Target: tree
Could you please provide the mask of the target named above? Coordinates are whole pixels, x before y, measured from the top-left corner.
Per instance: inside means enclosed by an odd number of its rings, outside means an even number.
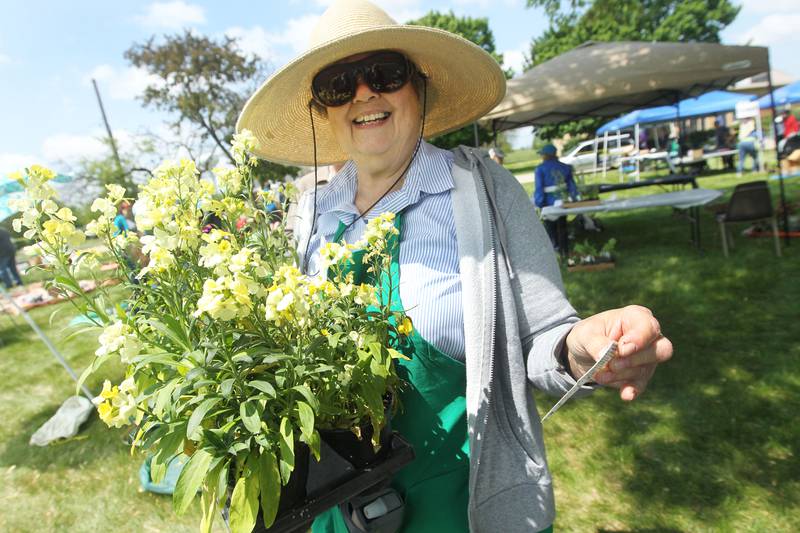
[[[720,42],[720,32],[735,19],[740,9],[728,0],[567,0],[527,0],[528,7],[542,7],[550,20],[549,28],[541,35],[533,39],[525,71],[533,67],[588,41],[685,41]],[[545,138],[559,137],[567,133],[574,134],[593,133],[600,125],[603,119],[584,119],[579,121],[540,128],[538,133]]]
[[[147,86],[141,98],[144,104],[176,114],[171,126],[178,132],[184,131],[187,125],[196,131],[201,142],[210,141],[212,149],[195,147],[189,153],[206,154],[206,160],[211,160],[216,149],[220,150],[231,164],[235,163],[229,149],[234,132],[236,120],[249,94],[253,92],[256,83],[265,77],[266,67],[258,57],[241,53],[235,39],[225,36],[220,41],[185,30],[183,34],[165,36],[162,41],[157,41],[155,35],[142,44],[135,44],[124,53],[125,57],[133,65],[144,69],[159,80]],[[259,167],[273,174],[296,174],[299,169],[266,162]]]
[[[497,53],[493,34],[488,23],[488,18],[458,17],[451,11],[443,13],[433,10],[420,18],[410,21],[406,24],[424,26],[442,29],[461,36],[469,40],[482,48],[491,55],[502,67],[503,63],[503,55]],[[450,149],[462,144],[473,146],[475,142],[474,126],[471,124],[458,130],[432,138],[429,142],[441,148]],[[480,144],[488,144],[492,138],[492,132],[484,127],[478,126],[478,139]],[[506,69],[505,74],[508,79],[514,75],[512,71]]]

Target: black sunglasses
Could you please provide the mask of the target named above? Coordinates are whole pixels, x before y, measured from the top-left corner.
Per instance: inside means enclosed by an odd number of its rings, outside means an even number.
[[[382,51],[353,62],[333,64],[320,71],[312,80],[312,93],[315,100],[320,104],[327,107],[337,107],[348,103],[355,96],[358,80],[362,79],[373,91],[381,93],[390,93],[400,90],[409,80],[414,68],[412,63],[401,53],[390,51]]]

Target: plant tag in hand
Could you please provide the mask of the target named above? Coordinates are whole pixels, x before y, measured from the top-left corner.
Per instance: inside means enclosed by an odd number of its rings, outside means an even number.
[[[614,341],[604,349],[600,358],[595,363],[575,384],[551,409],[542,419],[543,422],[554,413],[580,389],[586,382],[590,381],[599,370],[605,367],[612,358],[617,355],[618,343]]]

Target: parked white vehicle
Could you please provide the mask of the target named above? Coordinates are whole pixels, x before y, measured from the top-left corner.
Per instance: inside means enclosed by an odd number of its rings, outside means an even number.
[[[596,168],[602,168],[603,162],[603,153],[604,137],[599,137],[595,139],[583,141],[577,144],[571,151],[559,158],[561,162],[571,165],[576,173],[590,171]],[[635,150],[635,142],[628,133],[618,135],[609,135],[606,140],[607,153],[606,162],[606,167],[617,167],[620,159]]]

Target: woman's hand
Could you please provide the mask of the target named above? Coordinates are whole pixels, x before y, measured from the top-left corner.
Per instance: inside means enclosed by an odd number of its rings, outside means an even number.
[[[611,341],[618,341],[618,356],[612,359],[606,370],[600,370],[594,375],[594,380],[601,384],[620,389],[620,396],[623,400],[630,401],[636,398],[644,391],[658,364],[665,362],[671,358],[673,351],[671,342],[661,334],[660,326],[650,310],[644,307],[632,305],[622,308],[605,311],[587,318],[576,324],[566,339],[570,369],[576,378],[582,376],[599,358],[602,351]]]

